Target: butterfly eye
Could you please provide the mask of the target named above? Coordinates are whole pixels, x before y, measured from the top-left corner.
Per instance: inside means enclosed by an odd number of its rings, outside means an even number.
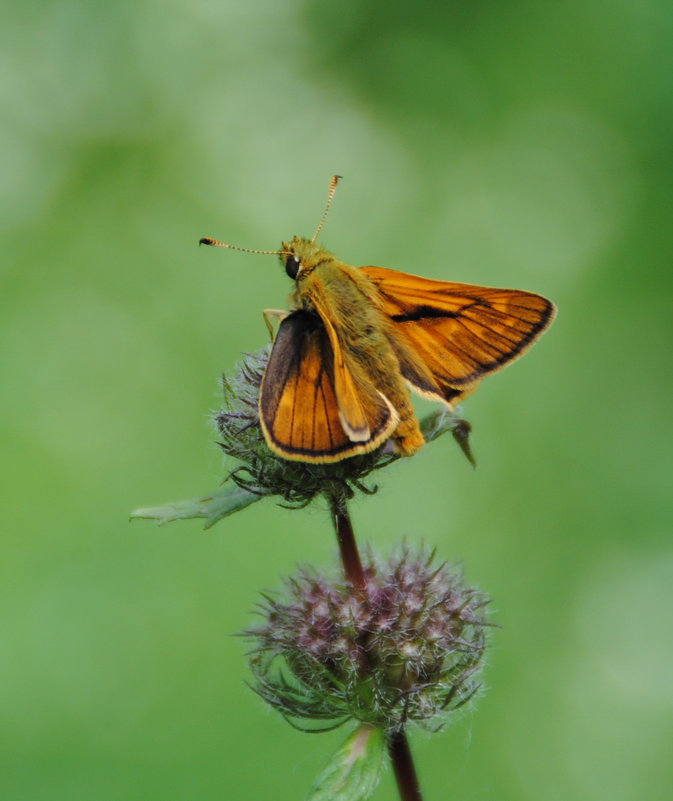
[[[293,256],[289,255],[285,262],[285,268],[287,273],[290,278],[296,279],[298,273],[301,265],[299,261]]]

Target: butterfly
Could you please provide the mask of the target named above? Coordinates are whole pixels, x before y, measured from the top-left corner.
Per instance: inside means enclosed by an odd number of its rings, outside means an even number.
[[[268,447],[283,459],[314,463],[331,463],[372,451],[390,438],[400,455],[412,455],[425,443],[408,390],[452,408],[475,390],[483,377],[516,360],[539,338],[554,318],[555,306],[537,293],[434,280],[380,267],[352,267],[316,243],[331,204],[340,175],[331,179],[326,207],[313,238],[294,237],[277,251],[248,251],[278,255],[287,274],[294,282],[291,311],[264,310],[270,332],[272,317],[281,320],[259,390],[259,419]],[[205,237],[200,243],[245,250]]]

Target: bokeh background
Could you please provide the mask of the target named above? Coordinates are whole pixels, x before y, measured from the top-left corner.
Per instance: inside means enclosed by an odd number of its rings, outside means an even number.
[[[552,329],[525,359],[487,382],[464,408],[474,427],[475,472],[447,437],[379,476],[381,491],[353,507],[359,537],[385,552],[404,537],[436,544],[442,557],[463,562],[467,579],[491,593],[497,623],[485,678],[489,691],[470,712],[437,737],[414,733],[413,745],[426,798],[560,801],[667,800],[673,779],[671,428],[673,105],[670,55],[673,11],[666,0],[518,2],[187,0],[116,2],[25,0],[0,11],[0,169],[3,533],[0,543],[0,796],[8,801],[300,799],[346,731],[310,737],[293,730],[246,688],[245,644],[231,635],[250,624],[259,589],[273,589],[300,561],[329,565],[335,548],[324,508],[289,511],[264,500],[205,533],[197,520],[165,526],[126,521],[131,508],[209,493],[226,473],[207,415],[218,403],[217,376],[267,340],[260,309],[283,307],[291,285],[275,259],[196,247],[205,234],[253,248],[276,248],[282,238],[314,231],[332,172],[345,176],[321,240],[349,263],[389,266],[437,278],[534,289],[556,300],[560,312]],[[389,771],[375,798],[397,797]]]

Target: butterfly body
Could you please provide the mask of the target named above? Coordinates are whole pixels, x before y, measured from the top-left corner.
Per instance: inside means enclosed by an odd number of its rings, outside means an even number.
[[[292,299],[294,308],[315,314],[324,328],[334,357],[333,371],[339,422],[358,452],[370,450],[376,424],[371,423],[377,407],[385,422],[377,440],[392,436],[398,449],[406,455],[414,453],[424,442],[393,344],[393,326],[382,310],[378,290],[362,271],[337,259],[333,254],[307,239],[296,237],[288,243],[282,243],[281,248],[285,255],[281,259],[288,273],[296,281]]]

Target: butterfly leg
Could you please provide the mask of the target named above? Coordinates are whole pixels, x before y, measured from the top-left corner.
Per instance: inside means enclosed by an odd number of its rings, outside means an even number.
[[[276,319],[280,324],[289,314],[289,312],[285,310],[270,309],[266,309],[262,311],[265,324],[272,340],[274,339],[274,334],[271,322],[272,319]]]

